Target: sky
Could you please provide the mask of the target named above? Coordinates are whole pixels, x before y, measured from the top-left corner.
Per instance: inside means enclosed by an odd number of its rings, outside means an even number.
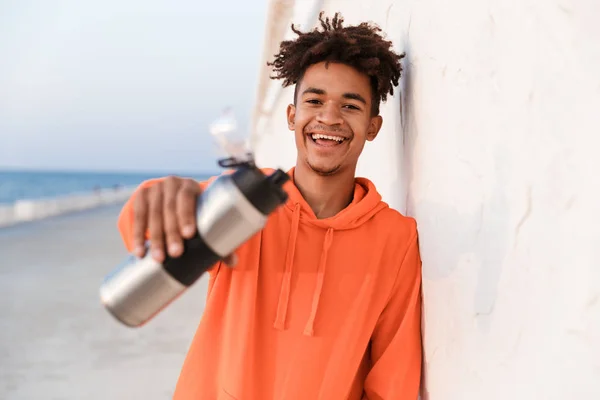
[[[197,1],[119,0],[86,1],[74,0],[2,0],[0,4],[0,167],[100,171],[172,171],[199,172],[216,170],[217,151],[208,131],[208,126],[225,107],[232,107],[242,130],[247,131],[257,86],[268,0]]]

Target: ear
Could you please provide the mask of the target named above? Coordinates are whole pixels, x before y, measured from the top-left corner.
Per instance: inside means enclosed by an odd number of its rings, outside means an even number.
[[[367,133],[366,138],[368,141],[372,141],[375,139],[379,132],[381,128],[383,120],[381,116],[379,114],[378,116],[372,117],[370,121],[369,126]]]
[[[287,115],[288,130],[293,131],[295,130],[295,122],[296,108],[293,104],[289,104],[286,111]]]

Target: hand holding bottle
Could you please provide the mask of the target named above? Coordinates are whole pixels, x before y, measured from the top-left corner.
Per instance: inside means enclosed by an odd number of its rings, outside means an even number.
[[[149,187],[141,189],[133,199],[133,209],[134,213],[133,232],[134,254],[138,257],[143,257],[148,250],[156,261],[161,263],[165,260],[166,254],[173,258],[181,257],[183,250],[183,239],[190,239],[196,235],[197,231],[196,221],[197,215],[197,200],[201,192],[200,184],[193,179],[171,176]],[[231,266],[235,265],[235,255],[224,258],[225,263]],[[148,247],[146,247],[146,232],[148,232]]]

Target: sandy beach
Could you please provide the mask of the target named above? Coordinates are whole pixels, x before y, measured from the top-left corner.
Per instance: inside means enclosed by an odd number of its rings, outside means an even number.
[[[105,275],[127,255],[115,228],[119,206],[108,206],[103,208],[0,229],[0,291],[3,301],[0,313],[0,398],[5,400],[120,399],[167,399],[171,398],[183,359],[203,311],[206,281],[202,280],[147,325],[137,329],[128,328],[116,322],[101,306],[98,295],[99,285]]]

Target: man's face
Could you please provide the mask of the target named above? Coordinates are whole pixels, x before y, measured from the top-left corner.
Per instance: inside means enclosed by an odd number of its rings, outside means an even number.
[[[367,140],[374,140],[383,122],[380,116],[371,117],[372,94],[369,77],[349,66],[337,63],[331,63],[325,68],[325,61],[311,66],[306,70],[297,90],[296,105],[289,105],[287,112],[289,130],[295,131],[295,139],[298,152],[298,162],[304,162],[315,172],[321,175],[331,175],[350,169],[354,172],[358,159]]]

